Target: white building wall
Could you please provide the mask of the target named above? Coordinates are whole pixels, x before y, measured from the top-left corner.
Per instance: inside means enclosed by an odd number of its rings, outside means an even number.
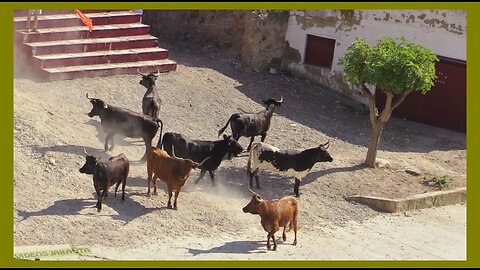
[[[362,37],[370,44],[374,45],[376,41],[383,36],[398,37],[403,36],[409,41],[420,44],[430,49],[437,55],[466,61],[466,10],[352,10],[348,11],[332,10],[309,10],[305,11],[291,11],[285,38],[290,50],[299,51],[301,61],[287,61],[287,67],[296,74],[304,76],[327,86],[345,93],[362,102],[366,102],[364,98],[359,97],[352,87],[345,84],[341,78],[343,68],[337,64],[339,58],[344,55],[345,51],[354,41],[358,37]],[[329,69],[304,65],[307,34],[334,39],[336,43],[332,68]]]

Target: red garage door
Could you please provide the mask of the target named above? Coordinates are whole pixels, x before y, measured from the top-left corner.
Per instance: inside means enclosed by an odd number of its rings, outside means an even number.
[[[442,57],[439,57],[440,61],[436,63],[437,79],[433,87],[427,94],[423,95],[417,92],[413,92],[408,95],[402,104],[393,111],[392,116],[431,125],[462,132],[466,132],[466,62]],[[386,96],[380,91],[376,91],[376,101],[380,110],[383,108]]]

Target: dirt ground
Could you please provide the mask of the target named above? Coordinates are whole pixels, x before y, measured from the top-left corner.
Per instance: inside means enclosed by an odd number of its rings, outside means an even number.
[[[248,241],[260,241],[255,249],[265,250],[266,235],[261,227],[259,217],[243,213],[241,208],[249,202],[248,181],[245,170],[247,157],[240,157],[223,161],[216,173],[216,186],[212,187],[208,174],[198,185],[192,184],[200,172],[194,172],[179,197],[179,211],[166,209],[167,196],[164,183],[159,180],[158,185],[161,189],[158,196],[147,197],[146,164],[138,161],[143,154],[144,146],[140,140],[116,136],[116,145],[113,151],[105,153],[103,147],[105,137],[98,117],[90,118],[86,115],[91,109],[91,104],[85,97],[85,93],[104,100],[109,104],[140,112],[144,88],[139,84],[139,75],[120,76],[80,79],[42,83],[25,78],[14,78],[14,246],[51,245],[96,245],[119,250],[130,250],[194,237],[198,251],[208,249],[213,235],[225,237],[225,242]],[[437,190],[439,189],[423,182],[433,176],[447,175],[452,178],[449,189],[466,185],[466,141],[465,134],[396,119],[390,121],[383,133],[378,157],[390,161],[390,166],[378,169],[365,168],[362,164],[366,155],[370,129],[368,115],[353,108],[348,100],[318,85],[284,74],[268,74],[254,71],[242,65],[237,56],[211,47],[167,46],[171,59],[178,63],[177,71],[160,75],[157,83],[163,101],[160,116],[164,123],[164,132],[179,132],[196,139],[216,140],[218,131],[226,122],[232,113],[243,111],[258,111],[262,109],[261,99],[284,96],[284,102],[275,112],[266,142],[281,148],[304,149],[313,147],[330,140],[329,151],[335,161],[328,163],[318,163],[300,185],[299,243],[307,240],[300,235],[320,235],[331,228],[351,224],[362,224],[373,218],[384,215],[362,205],[346,202],[343,197],[357,194],[395,198]],[[124,152],[132,162],[126,189],[126,203],[122,203],[110,193],[101,213],[97,213],[94,207],[96,201],[91,176],[79,173],[78,169],[84,164],[83,147],[90,153],[104,158]],[[256,191],[268,200],[293,194],[293,180],[273,173],[263,172],[260,177],[262,188]],[[295,249],[290,247],[285,259],[295,259]],[[422,174],[415,177],[404,170],[412,170]],[[249,140],[241,137],[240,143],[246,147]]]

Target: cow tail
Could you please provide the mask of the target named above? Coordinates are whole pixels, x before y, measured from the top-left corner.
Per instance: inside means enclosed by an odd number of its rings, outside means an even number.
[[[218,135],[219,136],[223,133],[232,119],[233,119],[234,115],[233,113],[227,122],[224,127],[219,130]]]
[[[160,123],[160,135],[159,140],[156,147],[160,149],[162,149],[161,144],[162,144],[162,140],[163,126],[163,122],[159,119],[158,118],[156,119],[157,123]]]

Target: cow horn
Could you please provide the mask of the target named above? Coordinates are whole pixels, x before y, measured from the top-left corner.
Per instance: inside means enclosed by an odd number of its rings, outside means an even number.
[[[86,150],[87,149],[83,148],[85,155],[89,156],[89,155]]]
[[[280,100],[277,100],[278,103],[282,103],[283,101],[283,96],[282,94]]]
[[[249,192],[250,192],[255,195],[259,195],[253,191],[249,188],[248,187]]]
[[[96,98],[91,98],[87,95],[89,94],[87,92],[86,95],[87,99],[92,100]]]
[[[175,155],[174,146],[173,144],[172,146],[172,157],[177,158]]]
[[[139,69],[141,68],[137,68],[137,73],[141,75],[142,76],[146,76],[146,75],[140,72]]]
[[[327,150],[329,146],[329,142],[331,141],[327,141],[326,143],[320,145],[321,149],[323,150]]]

